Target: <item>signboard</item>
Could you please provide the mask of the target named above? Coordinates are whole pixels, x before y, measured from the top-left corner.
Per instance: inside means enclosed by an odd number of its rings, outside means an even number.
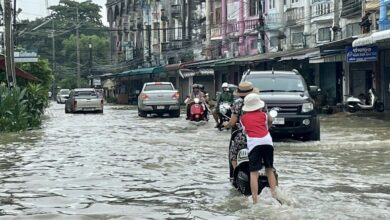
[[[19,52],[15,51],[14,54],[14,61],[17,62],[38,62],[38,56],[36,52],[32,52],[22,51]]]
[[[96,86],[100,86],[101,84],[101,79],[99,78],[94,78],[93,81],[93,85]]]
[[[347,62],[351,63],[358,62],[366,62],[377,61],[377,59],[378,51],[376,46],[371,46],[373,47],[350,47],[346,49],[347,57]]]

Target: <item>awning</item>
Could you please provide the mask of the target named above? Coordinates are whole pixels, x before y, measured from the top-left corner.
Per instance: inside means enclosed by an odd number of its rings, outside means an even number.
[[[165,71],[164,67],[160,66],[156,67],[144,68],[130,70],[122,72],[122,73],[112,75],[115,77],[120,77],[133,76],[142,75],[151,74],[155,74],[163,72],[165,72]]]
[[[379,10],[379,0],[369,0],[365,2],[365,11],[368,12],[375,12]]]
[[[15,75],[18,77],[24,78],[24,79],[32,81],[42,81],[33,75],[17,67],[15,69]],[[6,70],[5,65],[5,61],[6,60],[2,59],[0,61],[0,69],[2,70]]]
[[[187,78],[195,76],[213,76],[214,74],[214,69],[208,68],[203,68],[201,69],[180,69],[179,71],[179,75],[183,78]]]
[[[224,59],[219,59],[209,60],[199,61],[183,64],[182,63],[182,67],[187,68],[201,68],[214,67],[216,63],[223,62],[223,61],[233,59],[231,58],[222,58]]]
[[[376,32],[370,35],[370,36],[359,38],[353,41],[352,46],[355,47],[371,45],[376,43],[380,41],[385,41],[390,40],[390,30],[386,30],[384,31]]]
[[[309,63],[313,63],[311,64],[317,63],[321,63],[338,62],[342,62],[346,60],[346,54],[344,53],[340,53],[342,54],[337,54],[321,56],[312,58],[309,59]]]
[[[165,70],[169,72],[174,72],[179,70],[182,64],[180,63],[178,64],[171,64],[165,65]]]
[[[307,49],[303,49],[297,50],[282,56],[280,60],[280,61],[297,60],[303,60],[308,58],[315,57],[320,55],[320,50],[316,48],[309,48]]]

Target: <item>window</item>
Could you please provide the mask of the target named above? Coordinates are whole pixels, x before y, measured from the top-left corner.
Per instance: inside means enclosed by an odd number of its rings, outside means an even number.
[[[297,3],[300,1],[298,0],[291,0],[291,2],[292,4]]]
[[[258,6],[259,1],[257,0],[250,0],[250,16],[254,16],[258,15],[258,11],[259,5]]]
[[[269,0],[269,9],[274,9],[276,5],[275,0]]]
[[[359,35],[361,32],[361,28],[359,24],[360,23],[354,23],[350,24],[347,24],[346,27],[346,37],[349,37]]]
[[[286,5],[287,4],[287,0],[283,0],[283,4]]]
[[[271,37],[270,40],[270,47],[274,48],[278,47],[279,41],[278,37]]]
[[[292,33],[291,36],[291,43],[294,45],[299,44],[303,44],[303,32],[299,32],[295,33]]]
[[[154,22],[153,25],[153,39],[158,40],[159,38],[159,32],[160,26],[159,22]]]
[[[331,37],[331,32],[329,27],[325,27],[327,28],[320,28],[318,31],[318,41],[330,41]]]
[[[171,84],[150,84],[145,86],[144,91],[149,91],[164,90],[173,90],[173,88]]]
[[[253,50],[257,49],[257,44],[258,46],[257,41],[256,39],[255,39],[251,41],[251,50]]]

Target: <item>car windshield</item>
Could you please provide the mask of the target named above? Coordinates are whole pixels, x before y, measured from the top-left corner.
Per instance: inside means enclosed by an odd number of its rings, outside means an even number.
[[[307,89],[306,88],[304,81],[300,78],[290,77],[275,77],[273,76],[265,77],[247,76],[249,77],[245,80],[251,82],[254,86],[260,90],[260,92],[303,92]]]
[[[146,85],[144,91],[149,91],[164,90],[174,90],[173,86],[170,84],[148,84],[150,85]]]
[[[61,90],[60,93],[61,95],[65,95],[69,94],[70,91],[68,90]]]
[[[74,96],[78,97],[79,98],[86,98],[97,97],[97,93],[94,91],[75,91]]]

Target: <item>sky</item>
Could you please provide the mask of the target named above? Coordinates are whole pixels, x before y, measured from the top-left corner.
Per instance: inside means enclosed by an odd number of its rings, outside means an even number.
[[[36,18],[37,17],[43,17],[47,15],[46,5],[45,4],[46,0],[17,0],[17,8],[21,8],[22,10],[21,14],[19,16],[20,19],[28,19],[32,20]],[[108,0],[92,0],[93,3],[99,4],[102,8],[101,12],[103,24],[107,25],[107,19],[106,8],[105,4]],[[58,4],[59,0],[48,0],[49,6],[56,5]],[[83,2],[83,0],[76,0],[79,2]]]

